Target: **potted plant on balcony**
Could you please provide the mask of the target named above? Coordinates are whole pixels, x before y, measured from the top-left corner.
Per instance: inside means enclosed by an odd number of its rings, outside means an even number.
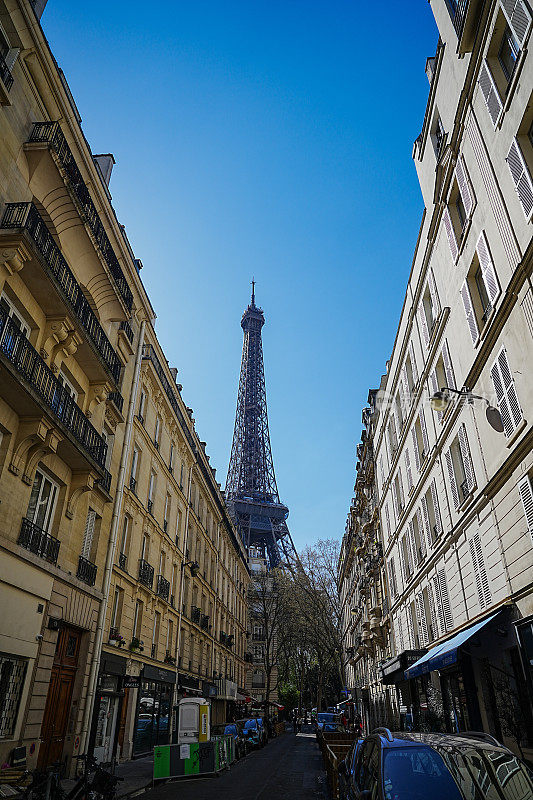
[[[175,664],[176,660],[174,656],[168,651],[167,651],[164,658],[164,663],[171,664]]]
[[[130,651],[134,652],[136,651],[143,652],[144,648],[143,646],[144,642],[137,637],[133,637],[131,642],[130,643],[129,647]]]
[[[111,628],[109,635],[109,643],[114,645],[119,648],[125,646],[126,642],[125,638],[115,629]]]

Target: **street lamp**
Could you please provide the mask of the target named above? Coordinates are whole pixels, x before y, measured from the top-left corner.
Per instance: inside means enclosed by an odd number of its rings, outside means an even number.
[[[181,565],[181,570],[183,571],[185,567],[189,566],[192,577],[196,577],[200,570],[200,566],[198,562],[194,561],[184,561]]]
[[[435,392],[430,398],[430,404],[433,410],[440,412],[445,411],[451,400],[450,393],[456,394],[465,399],[468,403],[473,404],[473,400],[482,400],[487,404],[486,411],[486,417],[488,422],[495,431],[499,433],[504,433],[504,427],[501,415],[499,410],[491,405],[487,398],[473,394],[469,389],[465,388],[459,390],[448,387],[441,387],[441,389]]]

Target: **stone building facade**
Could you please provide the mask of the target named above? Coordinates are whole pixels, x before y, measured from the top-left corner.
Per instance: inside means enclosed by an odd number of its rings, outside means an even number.
[[[113,210],[108,186],[113,160],[111,155],[94,156],[84,135],[79,114],[65,78],[51,52],[39,21],[44,2],[0,1],[0,601],[0,760],[8,762],[15,747],[25,746],[29,769],[62,760],[72,772],[73,756],[92,747],[100,758],[131,756],[145,741],[173,736],[175,702],[183,691],[209,693],[215,716],[225,716],[243,683],[248,571],[244,550],[237,538],[209,461],[154,332],[155,315],[138,274],[141,267]]]
[[[533,61],[529,46],[532,30],[532,8],[525,0],[453,3],[448,0],[431,0],[440,36],[437,53],[427,61],[429,96],[421,133],[412,151],[425,206],[394,347],[376,399],[378,412],[374,436],[377,496],[387,572],[394,654],[383,666],[384,682],[396,687],[400,725],[405,728],[488,731],[514,748],[530,754],[533,743],[532,690],[533,599],[531,578],[533,562],[532,417],[533,310],[531,217],[533,209]],[[500,410],[504,431],[496,431],[486,414],[488,403]],[[437,404],[429,401],[438,390],[445,396]]]

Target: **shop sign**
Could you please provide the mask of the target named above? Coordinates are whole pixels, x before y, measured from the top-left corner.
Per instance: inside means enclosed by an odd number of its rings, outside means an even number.
[[[126,676],[123,684],[124,688],[132,689],[137,688],[139,688],[140,682],[140,681],[139,677]]]

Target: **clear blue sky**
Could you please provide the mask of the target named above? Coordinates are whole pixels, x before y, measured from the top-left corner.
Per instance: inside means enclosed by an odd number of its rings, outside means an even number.
[[[428,92],[424,60],[436,50],[437,32],[428,3],[290,0],[203,0],[154,3],[50,0],[41,21],[53,51],[70,84],[93,152],[112,152],[117,160],[110,186],[117,213],[144,268],[142,274],[158,316],[157,331],[170,363],[178,367],[185,401],[194,408],[197,427],[224,486],[233,428],[242,339],[240,317],[248,301],[252,274],[257,280],[257,301],[267,315],[263,338],[272,446],[280,496],[290,509],[289,525],[297,547],[320,538],[342,536],[354,482],[355,446],[361,435],[361,413],[369,388],[377,385],[391,351],[422,212],[422,203],[411,155],[413,142],[420,131]]]

